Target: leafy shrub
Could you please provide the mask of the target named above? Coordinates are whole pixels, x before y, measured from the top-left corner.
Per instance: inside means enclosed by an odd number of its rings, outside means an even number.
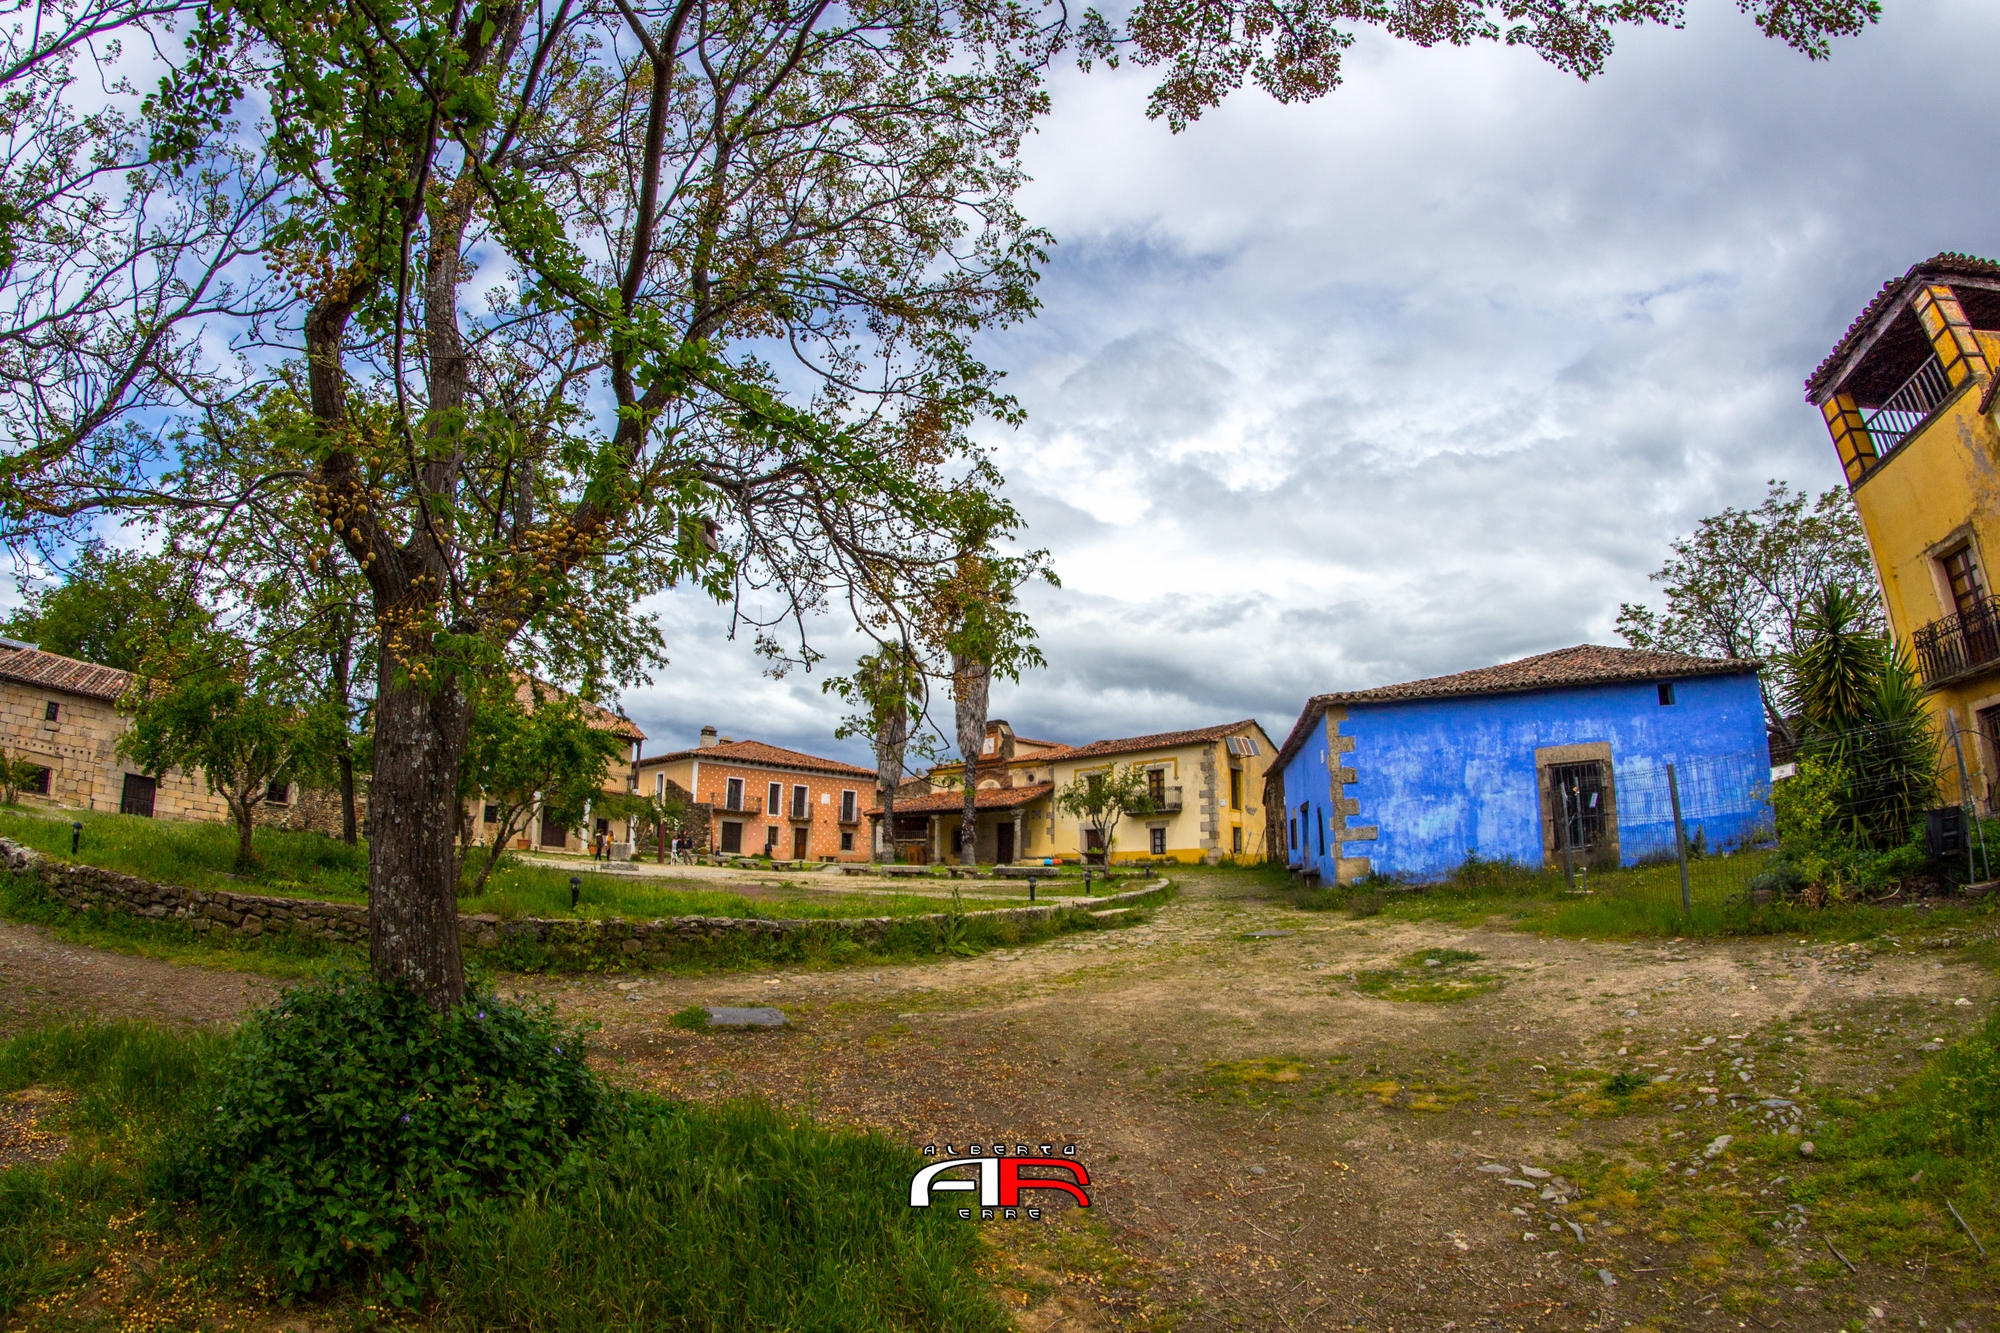
[[[1779,859],[1773,861],[1749,880],[1748,886],[1751,891],[1769,891],[1776,897],[1784,897],[1797,893],[1808,883],[1807,878],[1798,866],[1791,861]]]
[[[1649,1086],[1649,1078],[1630,1071],[1624,1071],[1608,1077],[1602,1084],[1601,1088],[1605,1095],[1613,1097],[1627,1097]]]
[[[424,1280],[417,1261],[423,1239],[479,1197],[522,1191],[543,1180],[607,1109],[606,1092],[585,1065],[579,1034],[544,1007],[528,1008],[479,991],[448,1013],[437,1014],[406,985],[340,975],[328,983],[293,989],[275,1006],[248,1019],[204,1098],[208,1113],[176,1163],[173,1184],[222,1210],[267,1247],[298,1291],[367,1272],[398,1299],[416,1293]]]
[[[706,1029],[710,1022],[708,1010],[701,1005],[691,1005],[674,1013],[669,1020],[670,1025],[676,1028],[690,1030]]]

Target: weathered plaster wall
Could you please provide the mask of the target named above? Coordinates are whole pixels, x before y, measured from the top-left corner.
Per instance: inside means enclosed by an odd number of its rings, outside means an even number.
[[[1753,674],[1675,680],[1676,703],[1662,707],[1653,682],[1352,707],[1332,710],[1325,730],[1295,756],[1285,775],[1288,818],[1303,820],[1292,864],[1318,873],[1325,882],[1350,881],[1370,871],[1433,879],[1476,855],[1542,865],[1544,845],[1535,751],[1552,747],[1609,744],[1618,803],[1619,853],[1624,864],[1672,847],[1672,821],[1665,795],[1664,764],[1680,767],[1684,808],[1690,838],[1699,828],[1711,846],[1720,846],[1768,822],[1768,766],[1763,708]]]

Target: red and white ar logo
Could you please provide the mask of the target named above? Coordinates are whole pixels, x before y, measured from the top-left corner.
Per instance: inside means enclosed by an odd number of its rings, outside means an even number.
[[[931,1207],[933,1192],[976,1194],[981,1220],[1015,1220],[1024,1211],[1030,1220],[1040,1219],[1041,1208],[1020,1205],[1020,1197],[1023,1190],[1055,1190],[1071,1195],[1079,1207],[1090,1207],[1090,1199],[1084,1187],[1090,1183],[1087,1171],[1080,1163],[1060,1157],[1041,1156],[952,1157],[926,1166],[911,1179],[910,1204],[913,1208]],[[1029,1168],[1056,1168],[1069,1173],[1072,1179],[1021,1176],[1022,1170]],[[976,1174],[971,1178],[940,1178],[946,1171],[970,1167]],[[961,1219],[973,1217],[970,1205],[956,1208]]]

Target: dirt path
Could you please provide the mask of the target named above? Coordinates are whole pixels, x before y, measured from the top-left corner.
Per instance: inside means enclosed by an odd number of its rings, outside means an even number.
[[[62,943],[33,927],[0,921],[0,1036],[55,1019],[82,1017],[139,1018],[180,1026],[229,1021],[247,1008],[268,1001],[278,990],[268,979],[220,969],[186,966]]]
[[[1990,1010],[1996,984],[1952,941],[1909,935],[1865,949],[1780,940],[1610,944],[1292,912],[1262,899],[1244,876],[1195,872],[1151,923],[935,965],[678,978],[509,979],[507,985],[599,1023],[606,1066],[642,1085],[702,1100],[753,1092],[918,1144],[1075,1144],[1094,1181],[1091,1210],[1051,1209],[1059,1224],[985,1223],[1013,1263],[1024,1329],[1668,1329],[1994,1326],[1992,1300],[1865,1264],[1860,1277],[1827,1278],[1775,1263],[1750,1317],[1719,1312],[1725,1276],[1693,1240],[1590,1213],[1578,1186],[1600,1159],[1686,1139],[1686,1156],[1720,1180],[1736,1166],[1699,1157],[1731,1107],[1767,1098],[1792,1103],[1809,1137],[1817,1095],[1896,1079]],[[6,1023],[86,1009],[206,1021],[270,993],[265,982],[54,945],[33,931],[0,925]],[[792,1022],[782,1031],[685,1032],[667,1020],[692,1003],[781,1005]],[[1644,1088],[1621,1113],[1590,1091],[1606,1070],[1628,1071]]]

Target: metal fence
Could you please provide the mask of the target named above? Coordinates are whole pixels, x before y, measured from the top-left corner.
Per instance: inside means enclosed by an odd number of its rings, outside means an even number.
[[[1619,868],[1589,868],[1586,858],[1575,858],[1568,874],[1575,893],[1647,898],[1689,909],[1747,900],[1751,880],[1768,864],[1775,852],[1769,752],[1762,748],[1675,764],[1643,762],[1617,768],[1613,779]]]

